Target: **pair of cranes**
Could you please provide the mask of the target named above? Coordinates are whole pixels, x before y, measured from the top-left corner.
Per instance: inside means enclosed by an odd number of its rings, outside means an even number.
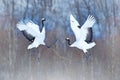
[[[89,15],[86,21],[81,27],[81,29],[79,24],[78,21],[73,17],[72,13],[70,16],[70,20],[71,28],[74,33],[76,40],[74,43],[70,44],[70,39],[68,38],[66,38],[66,40],[70,46],[71,47],[75,47],[79,49],[83,50],[84,53],[87,53],[87,50],[90,49],[96,45],[95,42],[87,43],[86,40],[87,36],[89,32],[88,29],[91,28],[92,28],[92,27],[95,23],[96,22],[95,18],[91,15]],[[27,49],[37,48],[39,45],[46,45],[44,41],[45,39],[45,28],[44,24],[45,18],[42,18],[42,30],[41,32],[39,26],[31,21],[27,22],[28,23],[21,22],[17,23],[17,27],[22,33],[23,31],[23,34],[28,40],[32,42],[28,47]],[[49,47],[51,46],[46,46]]]

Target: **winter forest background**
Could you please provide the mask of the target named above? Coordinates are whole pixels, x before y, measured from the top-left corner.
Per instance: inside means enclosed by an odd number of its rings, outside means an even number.
[[[120,35],[120,5],[119,7],[120,0],[0,0],[0,80],[119,80],[120,78],[119,73],[120,75]],[[69,15],[72,14],[79,22],[81,26],[85,21],[88,15],[91,14],[95,17],[97,21],[93,28],[93,39],[96,43],[97,45],[88,52],[92,54],[91,55],[87,61],[84,56],[82,51],[76,48],[70,48],[66,43],[65,39],[66,37],[70,37],[74,43],[75,39],[75,38],[70,26]],[[45,41],[47,45],[49,45],[55,41],[56,40],[57,40],[56,44],[51,47],[52,48],[47,48],[44,46],[39,46],[39,48],[30,50],[27,50],[27,46],[30,44],[18,29],[16,29],[16,25],[18,21],[23,20],[25,19],[26,21],[30,19],[34,22],[40,26],[41,26],[41,18],[44,17],[47,19],[45,23],[46,33],[46,37]]]

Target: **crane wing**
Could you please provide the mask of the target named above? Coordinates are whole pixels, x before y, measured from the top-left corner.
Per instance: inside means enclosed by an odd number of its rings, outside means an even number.
[[[80,40],[84,40],[85,41],[87,37],[88,32],[88,28],[91,28],[94,24],[96,21],[94,17],[90,15],[89,15],[86,21],[82,26],[80,29]]]
[[[23,22],[18,22],[20,23],[16,23],[18,24],[16,25],[19,30],[22,31],[26,30],[27,27],[26,26]]]
[[[39,30],[39,26],[34,23],[31,21],[29,21],[26,25],[33,30],[36,30],[34,31],[41,32]]]
[[[91,15],[89,15],[86,21],[82,26],[81,29],[84,29],[82,28],[87,29],[93,26],[96,21],[94,17]]]
[[[76,40],[80,39],[80,28],[77,26],[80,26],[76,19],[74,18],[72,14],[70,16],[70,20],[71,28],[75,35],[76,39]]]

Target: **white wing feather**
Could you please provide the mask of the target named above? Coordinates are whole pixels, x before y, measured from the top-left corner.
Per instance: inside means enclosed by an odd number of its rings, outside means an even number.
[[[70,17],[71,28],[73,31],[75,35],[76,39],[76,41],[82,41],[86,40],[87,35],[88,31],[88,28],[92,27],[96,21],[94,17],[90,15],[88,17],[86,21],[82,26],[81,28],[77,27],[80,26],[78,22],[76,20],[71,14]]]
[[[18,24],[17,22],[17,28],[21,31],[26,30],[27,27],[26,26],[23,22],[19,22]]]
[[[94,17],[91,15],[89,15],[86,21],[82,26],[81,29],[83,28],[87,28],[87,29],[93,26],[96,21]]]
[[[79,36],[80,30],[81,29],[77,26],[80,26],[76,19],[72,16],[72,13],[70,16],[70,20],[71,28],[75,35],[76,39],[76,40],[80,39],[80,34]]]
[[[96,21],[94,17],[90,15],[89,15],[86,21],[82,26],[80,29],[80,40],[84,40],[85,41],[87,37],[88,32],[88,28],[92,27]]]
[[[40,33],[39,28],[39,26],[34,23],[31,21],[26,24],[29,28],[30,29],[33,31],[29,33],[34,34],[33,32],[36,31],[34,32]]]
[[[25,24],[26,23],[20,22],[17,24],[17,28],[21,31],[25,30],[25,31],[35,37],[36,36],[40,34],[39,28],[40,27],[31,21],[29,21],[29,22]]]

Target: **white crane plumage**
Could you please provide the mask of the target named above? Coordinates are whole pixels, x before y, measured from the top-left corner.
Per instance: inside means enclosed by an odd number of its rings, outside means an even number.
[[[39,26],[31,21],[27,22],[26,24],[24,23],[19,22],[17,25],[17,28],[21,31],[26,31],[27,33],[28,34],[32,36],[33,38],[34,36],[34,41],[29,45],[27,49],[37,48],[40,44],[43,45],[45,45],[45,41],[44,43],[45,37],[45,29],[44,25],[43,28],[41,32],[40,31]]]
[[[87,53],[87,50],[95,46],[97,44],[94,42],[88,43],[85,41],[87,37],[88,32],[88,28],[91,28],[94,24],[96,21],[94,17],[90,15],[88,17],[86,21],[81,27],[80,29],[79,27],[80,25],[79,24],[75,18],[74,18],[72,14],[70,16],[70,20],[71,28],[74,33],[76,40],[73,44],[70,45],[70,47],[77,47],[78,49],[82,49],[84,53]],[[69,40],[69,38],[66,39]]]

